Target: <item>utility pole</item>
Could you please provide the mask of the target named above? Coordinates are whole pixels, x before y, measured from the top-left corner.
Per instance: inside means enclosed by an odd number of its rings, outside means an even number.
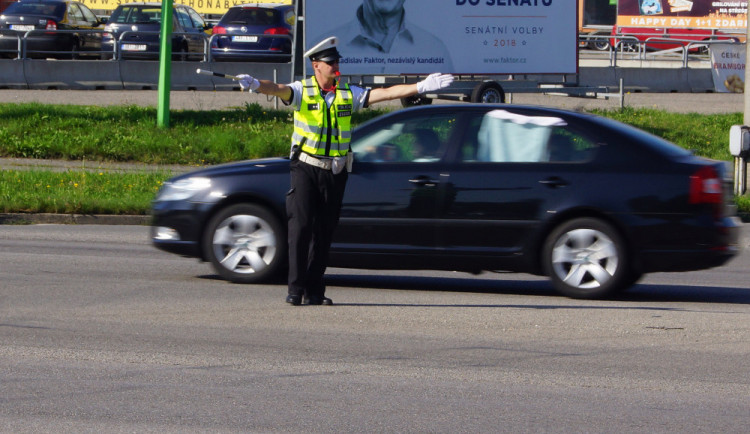
[[[172,0],[162,0],[162,20],[160,32],[160,63],[158,85],[157,127],[169,128],[169,116],[171,81],[171,64],[173,17],[173,9]]]
[[[744,110],[743,125],[750,125],[750,92],[749,94],[750,89],[745,89],[744,96]],[[750,15],[746,12],[746,40],[745,44],[746,52],[746,57],[745,61],[746,65],[750,59],[750,27],[748,18]],[[744,81],[747,86],[748,81],[750,78],[750,71],[746,66]]]
[[[747,159],[745,153],[741,152],[739,156],[735,156],[734,160],[735,166],[734,186],[735,195],[744,195],[747,190]],[[746,9],[746,38],[745,47],[746,53],[745,62],[746,66],[744,79],[746,86],[750,77],[750,72],[747,67],[747,64],[750,59],[750,18],[750,14]],[[744,92],[744,106],[743,125],[746,126],[750,125],[750,89],[746,88]]]

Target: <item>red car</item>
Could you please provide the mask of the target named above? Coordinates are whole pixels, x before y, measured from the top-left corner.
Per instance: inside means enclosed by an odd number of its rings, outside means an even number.
[[[730,41],[739,42],[739,38],[735,35],[720,31],[711,29],[681,28],[618,27],[614,26],[611,33],[613,37],[610,41],[611,45],[617,50],[632,51],[638,51],[638,45],[645,46],[646,50],[653,51],[666,50],[687,47],[690,52],[702,52],[707,51],[707,46],[695,43],[703,41]]]

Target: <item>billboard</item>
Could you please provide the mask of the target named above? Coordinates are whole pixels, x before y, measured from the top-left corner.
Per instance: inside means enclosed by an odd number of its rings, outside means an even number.
[[[569,0],[306,0],[305,5],[305,50],[327,37],[336,36],[340,39],[341,69],[343,74],[364,75],[387,74],[425,74],[435,72],[473,74],[577,73],[577,6]],[[306,62],[309,74],[311,64]]]
[[[711,48],[712,76],[714,81],[715,91],[720,92],[744,93],[745,84],[746,50],[745,46],[740,44],[714,44]]]
[[[732,30],[739,29],[747,29],[747,0],[741,0],[618,0],[617,27],[648,27],[671,28],[722,29]]]
[[[187,5],[193,8],[201,14],[205,15],[209,14],[216,15],[222,15],[231,7],[255,2],[238,0],[175,0],[174,3]],[[137,2],[137,0],[77,0],[94,10],[111,11],[121,4],[132,3]],[[292,4],[292,0],[265,0],[260,3],[269,3]],[[161,3],[159,0],[155,2]]]

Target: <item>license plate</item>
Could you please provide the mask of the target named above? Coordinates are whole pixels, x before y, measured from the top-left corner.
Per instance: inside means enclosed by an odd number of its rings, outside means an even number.
[[[258,37],[256,36],[232,36],[232,41],[237,42],[249,42],[254,43],[258,41]]]
[[[148,47],[144,44],[123,44],[120,48],[124,51],[146,51]]]
[[[21,31],[30,31],[35,29],[35,25],[10,25],[10,29],[12,30]]]

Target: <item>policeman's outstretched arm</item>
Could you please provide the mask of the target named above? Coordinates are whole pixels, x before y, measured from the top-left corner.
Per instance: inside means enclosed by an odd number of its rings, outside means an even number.
[[[269,80],[259,80],[247,74],[241,74],[236,77],[243,91],[247,90],[278,97],[284,100],[290,100],[292,96],[292,89],[286,85],[275,83]]]
[[[380,88],[372,89],[370,93],[369,100],[369,104],[390,100],[403,98],[418,94],[429,92],[433,92],[448,87],[453,82],[454,77],[450,74],[433,73],[423,80],[415,84],[405,85],[397,85],[385,88]]]

